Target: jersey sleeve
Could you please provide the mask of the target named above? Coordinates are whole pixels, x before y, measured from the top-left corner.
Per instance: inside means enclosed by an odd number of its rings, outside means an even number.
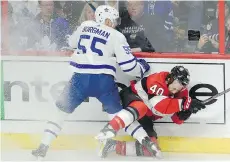
[[[153,107],[152,111],[156,111],[162,114],[166,115],[173,114],[171,117],[172,121],[177,124],[183,124],[185,120],[186,120],[191,116],[191,112],[189,111],[181,111],[181,105],[182,99],[171,98],[164,96],[156,96],[151,99],[151,103]]]
[[[129,75],[134,76],[141,77],[142,73],[141,65],[138,62],[136,57],[132,54],[131,49],[125,37],[122,33],[116,33],[118,38],[115,40],[114,49],[116,57],[116,61],[123,71]]]
[[[173,114],[177,112],[181,111],[181,104],[182,100],[180,99],[170,98],[166,96],[156,96],[151,99],[150,100],[151,105],[153,108],[153,110],[157,111],[162,114],[166,115]]]
[[[183,124],[185,120],[187,120],[190,116],[191,114],[184,112],[181,111],[179,112],[174,113],[171,117],[172,121],[176,124]],[[189,92],[187,88],[184,89],[179,92],[180,93],[175,94],[174,98],[180,99],[186,97],[190,96],[189,95]],[[181,117],[182,116],[184,117]]]
[[[181,98],[188,97],[189,96],[189,92],[187,88],[184,88],[184,89],[179,92],[180,93],[175,94],[175,96],[173,97],[177,98]]]

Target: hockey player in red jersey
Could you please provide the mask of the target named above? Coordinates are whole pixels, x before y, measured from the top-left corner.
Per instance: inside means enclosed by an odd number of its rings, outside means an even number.
[[[176,66],[169,72],[163,72],[155,73],[144,78],[137,82],[132,82],[129,87],[121,91],[121,98],[123,105],[124,109],[117,114],[101,131],[95,139],[103,140],[107,139],[103,148],[101,151],[101,156],[106,157],[108,152],[115,149],[118,154],[127,155],[135,155],[139,156],[144,155],[153,155],[157,157],[161,157],[161,152],[157,140],[157,134],[153,128],[153,121],[164,117],[170,115],[173,122],[177,124],[181,124],[190,117],[192,113],[196,113],[200,110],[205,108],[205,105],[195,99],[191,99],[189,96],[187,86],[190,80],[190,75],[187,69],[182,66]],[[130,135],[136,138],[138,141],[130,143],[116,141],[109,138],[115,137],[117,131],[123,128],[128,129],[132,127],[133,131]],[[137,135],[142,137],[137,139],[137,136],[134,136],[137,131],[142,126],[147,133],[144,135]],[[137,119],[139,124],[134,123]]]

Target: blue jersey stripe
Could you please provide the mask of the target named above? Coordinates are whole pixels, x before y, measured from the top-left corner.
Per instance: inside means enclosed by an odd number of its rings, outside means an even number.
[[[127,131],[127,130],[131,124],[129,125],[126,127],[125,126],[125,131]]]
[[[132,68],[125,70],[122,71],[127,72],[128,72],[133,70],[137,65],[137,61],[134,66]]]
[[[119,66],[130,63],[136,60],[135,56],[133,59],[119,63],[118,62]]]
[[[72,61],[70,61],[70,65],[76,67],[76,68],[85,69],[109,69],[115,72],[116,72],[116,68],[110,65],[98,65],[84,64],[79,64]]]
[[[140,124],[139,126],[135,128],[131,134],[132,137],[136,131],[142,127]]]

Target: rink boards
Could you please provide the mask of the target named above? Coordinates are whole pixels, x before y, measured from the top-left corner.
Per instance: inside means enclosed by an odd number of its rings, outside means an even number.
[[[1,128],[2,149],[22,148],[29,149],[36,147],[38,145],[44,126],[42,123],[49,118],[55,108],[53,102],[61,91],[71,75],[69,69],[67,69],[68,63],[68,58],[26,57],[19,58],[9,57],[4,57],[1,63],[1,86],[4,85],[4,92],[2,87],[1,108],[2,130]],[[156,127],[159,137],[160,144],[163,151],[178,152],[185,152],[230,153],[230,117],[229,108],[230,110],[229,93],[210,103],[206,109],[193,116],[183,125],[179,126],[170,122],[170,118],[158,121]],[[190,95],[201,100],[206,99],[215,94],[222,91],[230,86],[230,61],[224,60],[176,59],[149,58],[145,59],[151,64],[151,72],[156,72],[164,70],[169,70],[176,65],[182,65],[186,67],[190,70],[191,76]],[[52,149],[95,149],[97,143],[92,137],[100,130],[107,120],[107,117],[100,103],[95,99],[89,98],[72,114],[63,133],[54,143]],[[130,79],[118,69],[117,75],[118,75],[117,81],[120,88],[128,84]],[[120,138],[122,140],[131,140],[128,136]]]

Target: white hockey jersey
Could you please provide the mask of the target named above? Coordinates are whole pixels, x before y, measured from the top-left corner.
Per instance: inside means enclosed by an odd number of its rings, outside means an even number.
[[[71,67],[75,72],[79,73],[100,74],[109,74],[115,76],[117,63],[125,73],[134,76],[141,76],[142,71],[142,67],[133,55],[132,56],[131,50],[124,35],[118,31],[112,28],[97,23],[93,21],[84,21],[77,29],[68,39],[70,47],[74,48],[75,50],[70,62]]]

